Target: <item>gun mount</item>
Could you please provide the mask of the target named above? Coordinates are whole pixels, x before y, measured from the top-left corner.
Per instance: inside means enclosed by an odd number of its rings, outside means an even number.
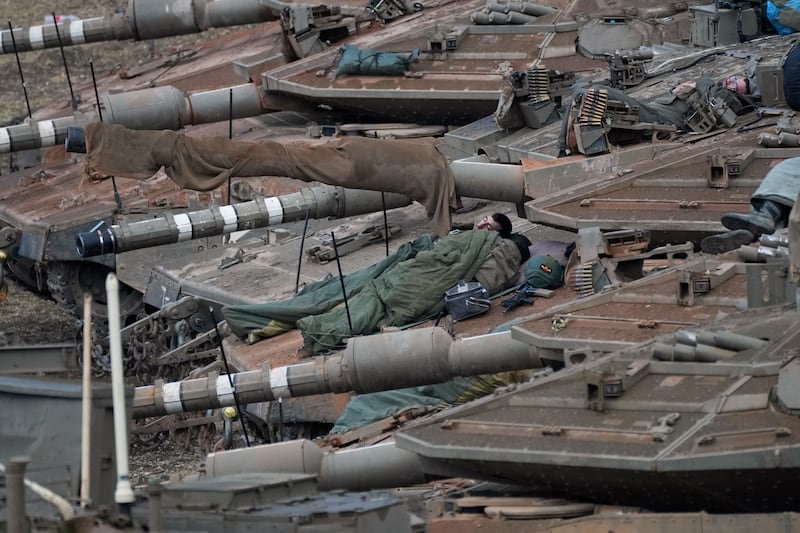
[[[608,55],[606,59],[609,65],[610,79],[610,86],[617,89],[624,90],[637,85],[646,80],[646,62],[652,60],[654,56],[652,50],[621,50]]]
[[[509,82],[513,90],[513,94],[525,125],[530,128],[536,129],[560,119],[559,111],[572,93],[571,87],[575,80],[575,73],[562,73],[545,67],[537,63],[524,72],[513,72],[509,77]],[[499,109],[496,115],[499,124],[502,120]]]

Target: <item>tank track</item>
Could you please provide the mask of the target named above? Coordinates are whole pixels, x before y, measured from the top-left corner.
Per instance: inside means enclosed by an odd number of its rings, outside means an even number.
[[[82,316],[82,302],[84,293],[89,292],[93,295],[93,312],[99,316],[107,316],[105,285],[106,276],[112,272],[109,268],[99,264],[90,262],[52,262],[47,265],[46,285],[51,297],[63,307],[78,316]],[[120,313],[124,323],[126,319],[137,316],[143,306],[141,293],[124,284],[120,284]]]
[[[150,315],[144,315],[122,331],[126,374],[130,380],[142,384],[151,384],[158,380],[173,382],[188,378],[195,378],[220,369],[218,340],[214,319],[210,311],[193,298],[184,298]],[[207,451],[211,451],[218,436],[222,420],[214,409],[204,413],[184,413],[136,421],[132,431],[132,442],[144,450],[153,450],[168,441],[184,448],[197,448]]]

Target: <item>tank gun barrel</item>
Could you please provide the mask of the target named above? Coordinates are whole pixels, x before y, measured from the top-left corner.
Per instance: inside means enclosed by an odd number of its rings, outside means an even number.
[[[468,376],[541,367],[541,362],[534,347],[511,338],[510,331],[453,340],[442,328],[434,328],[400,331],[350,339],[345,350],[330,356],[317,357],[309,361],[272,369],[268,365],[260,370],[225,375],[210,374],[206,377],[169,383],[158,382],[150,386],[137,387],[134,392],[133,415],[135,419],[234,405],[234,394],[240,404],[244,404],[334,392],[368,393],[443,382],[457,376]],[[486,354],[499,354],[490,358]]]
[[[168,213],[156,218],[134,222],[125,222],[80,233],[76,237],[76,253],[83,258],[123,252],[280,224],[304,219],[307,210],[311,218],[318,219],[327,217],[341,218],[381,211],[385,202],[387,210],[411,204],[411,199],[402,194],[386,193],[382,197],[380,192],[322,185],[303,189],[299,192],[178,214]],[[453,164],[457,192],[466,196],[518,203],[522,200],[524,187],[522,171],[519,165],[480,163],[474,161],[467,165]]]
[[[0,53],[7,54],[20,52],[59,47],[59,36],[62,45],[67,46],[106,41],[146,40],[198,33],[211,29],[266,22],[279,19],[281,10],[298,6],[272,0],[208,0],[201,2],[188,2],[184,0],[130,0],[124,12],[95,18],[57,21],[48,24],[11,29],[0,32]]]
[[[248,117],[258,116],[267,110],[262,106],[257,85],[250,83],[212,90],[186,93],[172,86],[157,87],[124,93],[101,96],[99,104],[103,112],[103,121],[112,124],[120,124],[130,129],[139,130],[154,129],[178,130],[188,125],[198,125]]]
[[[0,153],[5,153],[21,151],[56,145],[64,143],[69,128],[76,125],[76,119],[70,116],[60,118],[36,121],[27,121],[21,124],[0,129]]]
[[[378,211],[382,208],[384,198],[387,208],[404,207],[412,202],[404,195],[389,193],[382,198],[379,192],[324,185],[306,188],[298,192],[184,213],[168,213],[157,218],[103,227],[89,232],[79,233],[76,238],[77,253],[81,258],[133,250],[274,225],[304,219],[308,210],[310,217],[315,219],[329,217],[340,218]]]
[[[323,490],[345,489],[350,490],[366,490],[414,485],[426,482],[426,474],[418,454],[397,448],[393,440],[360,448],[348,449],[346,453],[326,453],[313,441],[302,439],[229,450],[210,454],[206,458],[205,473],[210,478],[268,468],[273,473],[305,473],[316,474],[318,487]]]
[[[68,151],[86,152],[90,145],[86,172],[145,180],[161,167],[180,186],[208,190],[220,185],[224,175],[206,169],[227,169],[229,177],[280,176],[337,186],[339,190],[320,188],[279,199],[271,198],[175,215],[170,213],[146,221],[102,227],[77,235],[76,246],[78,256],[85,257],[122,252],[299,220],[308,209],[314,218],[352,216],[381,210],[383,202],[379,192],[398,194],[387,202],[389,208],[408,205],[411,199],[424,204],[437,232],[443,236],[450,228],[449,208],[455,204],[457,195],[521,204],[525,198],[525,178],[522,166],[490,163],[483,157],[449,163],[431,144],[355,137],[338,139],[335,143],[311,146],[286,146],[270,141],[248,143],[191,138],[168,131],[144,132],[98,123],[85,128],[70,128],[65,144]],[[114,144],[137,154],[135,159],[120,163]],[[186,159],[196,162],[206,158],[197,168],[175,163]]]
[[[172,86],[164,86],[101,96],[99,105],[103,112],[103,121],[110,124],[118,124],[134,130],[178,130],[186,126],[257,116],[267,111],[262,104],[256,84],[249,83],[214,90],[191,93],[185,93]],[[14,152],[64,144],[68,136],[69,127],[78,127],[77,119],[71,116],[49,120],[30,121],[0,129],[0,153]]]

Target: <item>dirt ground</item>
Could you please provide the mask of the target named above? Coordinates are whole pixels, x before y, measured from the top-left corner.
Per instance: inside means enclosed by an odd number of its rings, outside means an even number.
[[[12,344],[15,336],[18,342],[25,345],[73,342],[77,340],[81,327],[79,320],[50,299],[44,296],[33,293],[12,280],[8,280],[9,291],[5,300],[0,303],[0,345]]]

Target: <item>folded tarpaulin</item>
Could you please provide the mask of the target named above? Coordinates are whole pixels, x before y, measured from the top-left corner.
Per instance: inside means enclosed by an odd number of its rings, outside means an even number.
[[[350,400],[342,414],[336,421],[330,433],[342,433],[388,417],[395,416],[414,407],[427,407],[438,410],[455,405],[459,405],[492,393],[499,387],[527,381],[537,370],[507,372],[483,376],[457,377],[440,384],[421,386],[359,395]]]

